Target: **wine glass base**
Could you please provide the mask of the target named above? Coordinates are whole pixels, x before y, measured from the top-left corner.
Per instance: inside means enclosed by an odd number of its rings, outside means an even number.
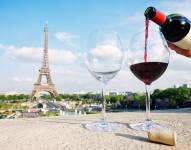
[[[163,125],[161,125],[156,123],[151,120],[147,121],[146,119],[146,121],[139,123],[130,124],[130,127],[133,129],[143,131],[147,131],[147,132],[152,129],[157,128],[167,128]]]
[[[85,125],[85,128],[91,131],[98,131],[107,132],[111,132],[115,131],[121,127],[121,125],[117,123],[112,123],[102,120],[101,121],[88,124]]]

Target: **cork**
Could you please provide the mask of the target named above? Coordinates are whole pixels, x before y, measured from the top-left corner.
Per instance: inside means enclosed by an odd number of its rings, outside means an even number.
[[[173,130],[161,128],[161,129],[159,128],[155,128],[157,129],[151,129],[148,133],[148,138],[150,141],[160,143],[169,145],[174,146],[176,145],[176,138],[177,140],[176,132],[173,131]]]

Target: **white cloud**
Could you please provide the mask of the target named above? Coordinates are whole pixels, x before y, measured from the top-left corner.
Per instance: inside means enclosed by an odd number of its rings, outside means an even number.
[[[79,37],[80,36],[71,33],[65,32],[57,32],[55,35],[56,38],[62,42],[65,42],[63,43],[67,44],[72,47],[79,48],[79,47],[76,43],[75,44],[73,40]]]
[[[191,19],[191,8],[190,10],[191,1],[189,0],[182,0],[181,2],[179,1],[170,0],[166,1],[163,1],[161,4],[161,5],[166,11],[167,14],[175,13],[179,13],[184,15],[190,19]]]
[[[20,77],[16,76],[12,78],[13,81],[18,82],[33,82],[34,80],[30,77]]]
[[[121,59],[122,57],[122,51],[117,47],[112,45],[106,44],[104,45],[99,45],[92,49],[91,53],[94,57],[98,57],[98,58],[100,57],[106,59]]]
[[[101,44],[91,49],[89,53],[85,53],[85,63],[89,69],[90,70],[97,71],[95,72],[100,72],[105,71],[103,72],[111,71],[115,71],[120,69],[122,65],[124,56],[124,54],[123,50],[119,48],[114,44],[115,45],[109,44]]]
[[[64,32],[57,32],[55,35],[55,37],[59,40],[64,42],[72,39],[78,37],[78,36],[70,33]]]
[[[1,47],[0,48],[5,50],[5,54],[8,58],[20,60],[28,62],[41,62],[42,60],[43,52],[43,48],[31,47],[25,47],[18,48],[14,46],[9,46],[1,45]],[[76,60],[77,56],[77,54],[75,54],[72,52],[68,50],[66,50],[50,49],[48,53],[49,53],[50,62],[55,64],[66,63],[72,63]]]
[[[191,62],[190,58],[188,58],[184,56],[178,54],[174,52],[171,52],[170,63],[169,68],[172,70],[177,71],[190,71],[190,76],[191,74]],[[178,72],[176,73],[179,74]]]
[[[38,48],[26,47],[17,48],[14,46],[4,46],[5,54],[6,56],[12,59],[24,60],[25,61],[39,61],[42,56],[42,48]]]
[[[56,64],[61,63],[73,63],[77,58],[77,53],[76,55],[70,51],[68,50],[60,50],[52,49],[54,50],[50,50],[49,54],[50,58],[50,62],[51,61],[54,63],[58,63]]]

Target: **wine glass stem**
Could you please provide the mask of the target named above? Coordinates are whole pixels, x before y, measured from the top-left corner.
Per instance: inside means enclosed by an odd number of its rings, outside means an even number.
[[[146,98],[146,121],[151,121],[150,114],[150,94],[149,85],[145,84]]]
[[[102,100],[102,118],[105,123],[106,121],[106,115],[105,108],[106,110],[105,106],[106,108],[105,96],[104,91],[105,93],[104,89],[105,91],[106,83],[103,83],[102,86],[101,94]]]

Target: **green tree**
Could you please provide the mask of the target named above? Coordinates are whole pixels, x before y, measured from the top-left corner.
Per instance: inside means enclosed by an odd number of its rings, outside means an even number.
[[[57,96],[55,99],[57,100],[55,101],[61,101],[61,96]]]
[[[177,103],[180,107],[181,106],[183,105],[183,101],[189,99],[190,97],[190,89],[185,87],[179,87],[177,90],[177,97],[176,101],[177,99]]]

